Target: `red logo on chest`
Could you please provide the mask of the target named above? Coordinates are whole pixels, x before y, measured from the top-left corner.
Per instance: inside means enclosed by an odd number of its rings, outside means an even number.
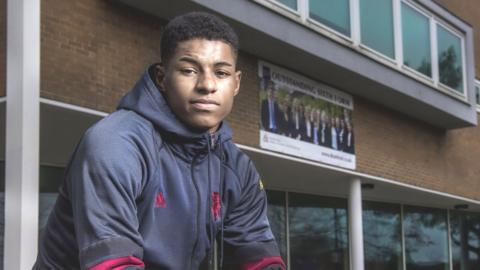
[[[212,209],[211,209],[213,216],[216,221],[220,219],[221,211],[221,203],[220,196],[218,192],[212,192]]]
[[[156,194],[155,203],[155,207],[160,208],[166,208],[166,202],[164,197],[163,192],[158,192],[157,196]]]

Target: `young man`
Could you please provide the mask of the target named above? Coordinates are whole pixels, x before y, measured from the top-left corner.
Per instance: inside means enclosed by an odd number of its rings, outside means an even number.
[[[270,229],[266,214],[266,198],[259,176],[250,160],[231,142],[231,131],[223,119],[230,113],[234,97],[239,91],[241,72],[236,70],[238,43],[237,36],[227,24],[216,17],[205,13],[190,13],[171,20],[164,30],[161,47],[162,64],[151,66],[133,89],[122,100],[117,110],[88,130],[78,146],[68,167],[58,200],[50,217],[41,244],[35,269],[86,269],[95,270],[118,269],[175,269],[180,270],[213,269],[213,245],[216,238],[219,244],[219,264],[222,269],[285,269]]]

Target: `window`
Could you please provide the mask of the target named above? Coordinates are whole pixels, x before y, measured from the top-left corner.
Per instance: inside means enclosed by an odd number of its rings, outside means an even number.
[[[406,3],[402,3],[402,29],[403,51],[403,64],[408,67],[429,77],[432,77],[431,64],[430,32],[429,19],[425,16]]]
[[[60,186],[63,179],[65,168],[61,167],[45,166],[40,166],[39,177],[40,192],[39,201],[39,240],[43,234],[48,218],[52,210],[57,198],[58,194],[58,190]]]
[[[350,13],[349,0],[309,0],[309,17],[314,20],[319,22],[332,29],[347,36],[350,36]]]
[[[361,42],[371,48],[393,59],[395,57],[394,52],[394,42],[393,19],[393,8],[391,0],[360,0],[361,38]]]
[[[480,81],[476,81],[475,86],[475,97],[477,106],[480,106]]]
[[[451,32],[441,25],[437,24],[437,40],[438,54],[439,82],[459,92],[463,93],[463,76],[462,45],[461,38]]]
[[[268,211],[267,213],[270,225],[278,246],[282,257],[285,263],[287,261],[287,252],[286,237],[287,239],[286,230],[286,193],[279,191],[271,191],[267,191],[268,205]]]
[[[457,211],[452,211],[450,217],[452,252],[453,270],[469,270],[480,269],[480,214]]]
[[[465,53],[464,34],[456,30],[446,22],[415,1],[401,0],[251,0],[262,4],[312,29],[381,63],[432,87],[458,98],[466,100]],[[296,16],[292,16],[269,5],[272,1],[294,10]]]
[[[404,206],[404,227],[406,270],[449,270],[449,259],[446,210],[434,209],[420,207]]]
[[[363,202],[363,220],[365,264],[365,269],[386,270],[403,270],[402,250],[401,221],[401,211],[400,205],[372,202]]]
[[[291,264],[291,269],[348,269],[349,264],[349,260],[347,212],[347,201],[342,199],[325,197],[294,193],[289,193],[289,223]]]
[[[275,1],[280,3],[294,10],[297,10],[297,0],[275,0]]]

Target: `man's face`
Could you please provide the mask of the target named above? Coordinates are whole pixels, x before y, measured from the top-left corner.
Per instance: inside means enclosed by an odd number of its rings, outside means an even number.
[[[236,56],[231,46],[223,41],[212,41],[204,39],[193,39],[178,43],[175,53],[170,57],[167,63],[163,63],[157,70],[157,79],[164,92],[167,102],[177,117],[190,127],[198,131],[216,132],[220,123],[230,112],[232,108],[234,97],[239,91],[241,72],[236,70]]]

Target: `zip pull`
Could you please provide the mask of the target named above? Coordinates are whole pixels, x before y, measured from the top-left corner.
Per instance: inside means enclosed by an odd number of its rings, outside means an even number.
[[[215,145],[215,133],[210,133],[209,135],[210,139],[210,143],[211,149],[213,149]]]

